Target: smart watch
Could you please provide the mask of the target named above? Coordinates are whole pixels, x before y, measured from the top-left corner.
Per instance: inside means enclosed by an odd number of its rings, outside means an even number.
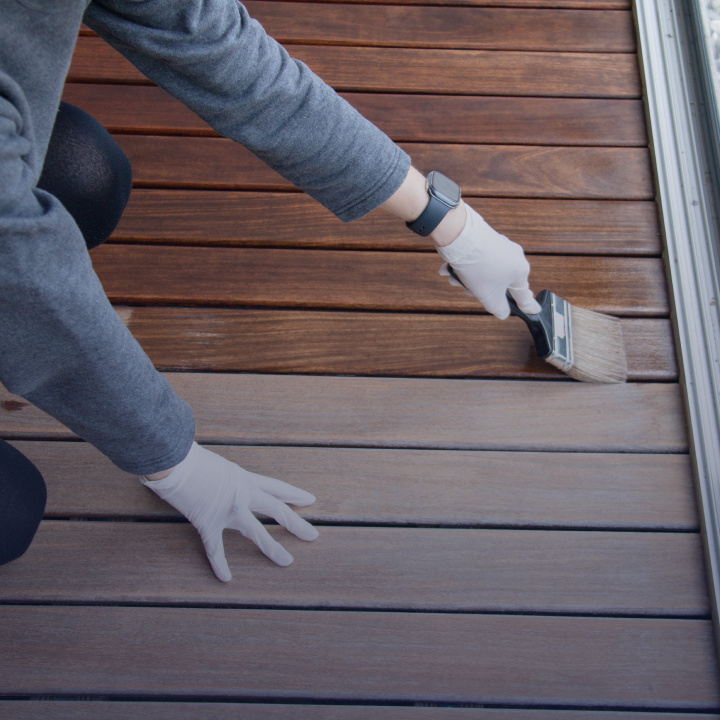
[[[424,211],[415,221],[406,223],[407,227],[418,235],[425,237],[434,231],[450,210],[459,206],[461,198],[461,191],[459,186],[453,181],[435,170],[428,174],[426,185],[426,189],[430,196],[430,200]]]

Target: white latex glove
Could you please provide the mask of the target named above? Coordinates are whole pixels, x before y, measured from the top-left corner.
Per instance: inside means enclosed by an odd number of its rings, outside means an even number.
[[[316,498],[312,494],[281,481],[249,472],[220,456],[194,443],[188,455],[165,479],[151,481],[140,475],[140,481],[183,514],[199,532],[213,571],[220,581],[227,582],[232,578],[224,552],[222,533],[225,528],[237,530],[256,544],[265,555],[279,565],[286,566],[293,562],[293,558],[279,543],[274,540],[252,512],[258,512],[273,518],[300,539],[311,541],[318,537],[318,532],[313,526],[290,510],[285,503],[304,506],[314,503]]]
[[[451,285],[462,286],[452,275],[447,267],[449,263],[466,289],[466,293],[476,297],[488,311],[500,319],[509,317],[510,310],[505,294],[508,289],[522,311],[531,314],[539,313],[541,308],[534,298],[528,282],[530,266],[525,257],[522,247],[497,232],[473,209],[465,203],[467,214],[465,227],[459,237],[445,247],[435,247],[446,263],[439,270],[440,275],[449,277]]]

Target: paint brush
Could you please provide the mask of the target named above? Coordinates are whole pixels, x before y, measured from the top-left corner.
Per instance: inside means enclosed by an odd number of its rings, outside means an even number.
[[[621,383],[627,381],[627,366],[620,320],[615,317],[576,307],[548,290],[542,290],[535,298],[542,308],[540,314],[527,314],[520,310],[510,293],[506,294],[512,315],[519,317],[527,324],[534,341],[539,357],[571,377],[584,382],[611,383]],[[448,266],[450,273],[457,281],[461,282],[452,267]]]
[[[587,382],[610,383],[621,383],[627,381],[627,366],[620,319],[574,306],[548,290],[543,290],[535,297],[542,309],[538,315],[527,314],[520,310],[508,291],[507,296],[512,314],[522,319],[527,325],[533,338],[539,357],[575,379]]]

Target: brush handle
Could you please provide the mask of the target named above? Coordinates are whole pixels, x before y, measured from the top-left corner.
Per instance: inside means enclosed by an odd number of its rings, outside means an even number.
[[[527,314],[520,309],[509,291],[505,291],[511,314],[523,320],[526,324],[533,338],[538,355],[542,359],[548,358],[552,353],[554,335],[552,309],[552,292],[543,289],[536,298],[542,309],[539,314]],[[448,264],[448,269],[452,277],[463,285],[452,266]]]

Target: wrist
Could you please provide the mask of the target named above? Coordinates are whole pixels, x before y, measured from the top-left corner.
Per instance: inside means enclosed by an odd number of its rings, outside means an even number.
[[[449,211],[433,232],[429,236],[437,247],[444,247],[450,244],[460,236],[465,226],[467,219],[467,209],[462,199],[459,206]]]

